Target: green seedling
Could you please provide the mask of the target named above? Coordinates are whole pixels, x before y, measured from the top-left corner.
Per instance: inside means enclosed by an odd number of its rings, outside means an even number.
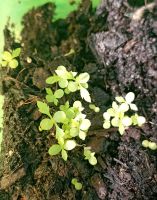
[[[96,165],[97,164],[97,160],[95,156],[95,152],[91,152],[91,148],[89,147],[84,147],[84,152],[85,160],[88,160],[91,165]]]
[[[97,113],[100,112],[100,108],[95,106],[94,104],[89,104],[89,108],[95,112]]]
[[[20,55],[21,49],[22,48],[16,48],[16,49],[9,52],[10,51],[4,51],[2,55],[2,57],[1,66],[4,67],[16,68],[18,65],[18,60],[16,58]]]
[[[91,102],[91,98],[89,93],[87,89],[88,87],[88,82],[90,77],[88,73],[81,73],[81,74],[77,76],[77,72],[67,71],[65,67],[63,66],[59,66],[55,72],[55,74],[54,75],[49,77],[46,79],[46,83],[52,85],[56,83],[58,83],[58,86],[62,89],[63,89],[66,94],[68,94],[72,92],[80,91],[81,98],[90,103]]]
[[[157,144],[155,142],[147,141],[149,140],[145,140],[143,141],[142,142],[142,146],[146,148],[148,148],[152,150],[157,150]]]
[[[136,113],[130,116],[125,113],[131,110],[132,111],[138,111],[138,110],[137,106],[133,103],[135,96],[133,92],[129,92],[125,97],[126,98],[120,97],[116,97],[115,100],[117,101],[113,101],[112,106],[112,107],[107,110],[103,115],[104,119],[104,123],[103,125],[104,129],[108,129],[112,126],[111,125],[114,127],[118,127],[118,131],[119,131],[121,135],[123,135],[125,131],[129,126],[133,125],[142,126],[146,121],[144,117],[142,116],[140,116]]]
[[[81,190],[82,188],[82,184],[79,182],[78,181],[76,178],[73,178],[71,182],[75,187],[76,190]]]

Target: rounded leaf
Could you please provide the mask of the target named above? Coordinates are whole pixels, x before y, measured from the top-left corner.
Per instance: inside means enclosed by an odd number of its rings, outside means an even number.
[[[143,140],[142,142],[142,146],[146,148],[149,147],[149,141],[147,140]]]
[[[12,58],[17,57],[20,55],[21,49],[22,48],[16,48],[16,49],[12,51]]]
[[[145,117],[141,116],[138,116],[137,119],[138,126],[142,126],[146,121]]]
[[[103,124],[103,128],[105,129],[109,129],[111,125],[110,126],[110,121],[109,120],[105,120],[105,122]]]
[[[73,127],[73,128],[70,129],[70,136],[75,137],[78,135],[78,128]]]
[[[79,133],[79,137],[81,140],[85,140],[86,136],[87,136],[86,132],[80,130]]]
[[[75,185],[75,189],[77,190],[81,190],[82,188],[82,184],[77,182]]]
[[[74,92],[77,91],[78,87],[78,84],[76,82],[70,81],[68,84],[68,89],[70,92]]]
[[[88,82],[90,78],[89,74],[85,72],[86,73],[82,73],[78,76],[79,80],[79,83],[87,83]]]
[[[49,155],[53,156],[59,154],[61,150],[61,146],[57,144],[53,145],[49,148],[48,154],[49,152]]]
[[[12,59],[9,63],[10,64],[8,64],[10,68],[16,68],[18,65],[18,61],[16,59]]]
[[[127,112],[129,110],[129,106],[128,103],[123,103],[120,105],[118,110],[121,112]]]
[[[88,130],[91,125],[91,124],[90,120],[86,119],[83,119],[80,125],[80,129],[85,131]]]
[[[53,84],[57,82],[58,82],[59,78],[58,76],[54,75],[55,76],[51,76],[46,79],[46,83],[49,84]]]
[[[135,94],[133,92],[129,92],[125,97],[126,102],[129,104],[134,101],[135,97]]]
[[[62,98],[64,94],[64,91],[61,89],[57,89],[59,90],[56,90],[54,94],[55,98]]]
[[[12,60],[12,56],[10,52],[6,51],[4,51],[2,57],[4,60],[8,61],[8,62]]]
[[[77,182],[78,182],[76,178],[73,178],[71,182],[74,186]]]
[[[75,148],[76,146],[76,141],[74,140],[67,140],[64,145],[64,149],[69,151]]]
[[[81,98],[90,103],[91,103],[91,98],[89,93],[87,89],[83,88],[81,88],[80,92]]]
[[[40,123],[40,128],[43,130],[49,130],[53,127],[53,123],[54,124],[52,120],[48,118],[43,119]]]
[[[97,164],[97,160],[95,156],[93,155],[92,154],[89,160],[89,163],[92,165],[96,165]]]
[[[63,123],[65,121],[66,117],[66,116],[65,112],[61,111],[58,111],[54,114],[53,118],[55,121],[55,122],[59,123]]]
[[[119,119],[115,117],[115,119],[114,117],[111,121],[112,126],[115,127],[119,127]]]
[[[125,102],[125,99],[123,97],[119,96],[115,98],[117,102],[121,103]]]
[[[114,110],[118,110],[119,107],[118,104],[114,101],[113,100],[112,107]]]
[[[154,142],[149,142],[149,143],[148,147],[152,150],[156,150],[157,148],[157,144]]]
[[[61,88],[66,88],[68,85],[68,81],[65,79],[61,79],[58,83]]]
[[[130,117],[126,116],[122,119],[122,124],[126,127],[127,127],[131,126],[132,122],[132,119]]]
[[[138,109],[136,105],[131,103],[130,106],[131,110],[138,111]]]
[[[109,113],[110,112],[106,112],[103,114],[103,118],[106,120],[110,120],[110,116],[111,117]]]

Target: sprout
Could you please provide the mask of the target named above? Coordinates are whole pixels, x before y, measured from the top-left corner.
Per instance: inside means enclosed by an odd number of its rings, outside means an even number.
[[[10,51],[4,51],[2,55],[2,59],[1,63],[2,67],[6,67],[15,68],[18,66],[18,63],[17,59],[14,58],[16,58],[20,55],[21,49],[22,48],[16,48],[16,49],[9,52]]]
[[[95,153],[93,152],[91,152],[90,147],[86,147],[85,146],[84,151],[85,160],[88,160],[91,165],[96,165],[97,164],[97,160],[95,156]]]
[[[143,140],[142,142],[142,146],[146,148],[148,148],[152,150],[157,150],[157,144],[154,142],[149,141],[147,140]]]
[[[79,182],[78,181],[76,178],[73,178],[71,182],[75,187],[76,190],[81,190],[82,188],[82,184]]]
[[[104,121],[103,125],[104,129],[107,129],[111,127],[111,125],[114,127],[118,127],[118,130],[121,135],[123,135],[125,131],[129,126],[134,125],[142,126],[146,121],[144,117],[143,116],[139,116],[136,112],[135,115],[130,116],[126,115],[126,112],[130,111],[128,110],[130,109],[134,111],[136,111],[138,110],[136,105],[132,103],[135,97],[134,93],[133,92],[129,92],[125,97],[125,98],[119,96],[114,99],[117,101],[113,101],[112,106],[112,107],[107,110],[103,115]]]

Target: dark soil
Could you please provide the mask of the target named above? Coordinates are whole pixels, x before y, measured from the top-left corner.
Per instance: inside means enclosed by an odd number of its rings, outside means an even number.
[[[0,175],[0,200],[71,200],[75,199],[92,200],[102,199],[125,200],[146,200],[157,199],[157,171],[156,152],[143,148],[140,142],[146,138],[157,143],[157,21],[157,10],[155,5],[151,10],[145,10],[138,20],[133,19],[135,8],[130,7],[125,0],[104,0],[96,12],[92,8],[89,0],[84,0],[78,11],[71,13],[65,20],[51,21],[55,8],[51,3],[31,11],[23,18],[24,28],[22,32],[22,44],[15,43],[9,32],[5,29],[6,44],[5,49],[22,46],[22,52],[20,56],[20,66],[15,70],[4,71],[3,86],[3,92],[6,98],[4,107],[5,112],[2,168]],[[60,156],[50,157],[47,152],[54,139],[49,132],[39,132],[38,128],[41,118],[36,105],[36,101],[45,97],[45,80],[59,65],[63,65],[79,72],[87,71],[90,75],[90,92],[94,101],[101,109],[101,113],[95,116],[87,110],[88,116],[92,121],[92,126],[86,143],[91,146],[96,153],[98,164],[94,167],[89,165],[83,158],[81,150],[77,149],[70,153],[68,161],[64,162]],[[102,130],[102,114],[110,105],[116,95],[124,95],[129,91],[133,91],[136,95],[136,103],[139,108],[139,113],[147,118],[147,123],[142,128],[134,127],[128,129],[122,138],[114,128],[108,131]],[[76,191],[71,184],[72,177],[77,177],[84,187],[81,191]],[[68,56],[63,56],[74,48],[75,53]]]

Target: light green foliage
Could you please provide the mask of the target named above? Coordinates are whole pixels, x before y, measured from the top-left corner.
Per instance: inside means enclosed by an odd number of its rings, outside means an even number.
[[[71,182],[75,187],[76,190],[81,190],[82,188],[82,184],[79,182],[78,181],[76,178],[73,178]]]
[[[67,71],[65,67],[64,66],[60,66],[55,70],[55,74],[52,76],[51,76],[46,79],[46,83],[51,85],[57,83],[60,88],[62,89],[62,93],[64,93],[68,94],[72,92],[80,91],[81,98],[88,102],[91,102],[91,98],[89,93],[87,89],[88,87],[88,82],[90,77],[88,73],[82,73],[79,75],[77,75],[77,72]],[[51,93],[53,92],[49,90],[48,92],[47,92],[49,96],[48,97],[49,102],[53,102],[54,104],[54,98],[55,94]],[[55,100],[55,105],[58,104],[58,101]],[[50,97],[51,95],[51,99]],[[59,98],[61,98],[60,96]]]
[[[94,104],[89,104],[89,108],[95,112],[97,113],[100,112],[100,108],[95,106]]]
[[[111,127],[111,126],[116,127],[118,127],[118,129],[121,135],[123,135],[125,131],[129,126],[133,125],[142,126],[146,121],[144,117],[142,116],[140,116],[136,113],[130,116],[131,115],[125,114],[129,111],[138,111],[138,110],[137,106],[133,103],[135,96],[133,92],[129,92],[124,98],[120,96],[115,98],[116,101],[113,101],[112,106],[112,107],[107,110],[103,115],[104,119],[104,123],[103,125],[104,129],[107,129]]]
[[[96,165],[97,164],[97,160],[95,156],[95,152],[91,152],[90,147],[86,147],[85,146],[84,151],[85,160],[88,160],[91,165]]]
[[[157,150],[157,144],[154,142],[149,141],[147,140],[143,140],[142,142],[142,146],[146,148],[148,148],[152,150]]]
[[[51,88],[46,88],[46,99],[47,103],[39,101],[37,101],[37,105],[39,110],[42,114],[46,115],[46,118],[42,119],[40,123],[39,129],[40,131],[44,130],[49,131],[53,130],[55,133],[55,139],[57,140],[57,144],[53,144],[49,149],[49,155],[53,156],[61,153],[62,158],[66,161],[68,158],[68,152],[74,149],[78,145],[76,141],[77,138],[84,141],[86,139],[87,133],[91,125],[90,119],[89,121],[83,112],[84,108],[80,101],[75,101],[71,106],[68,100],[64,104],[60,105],[60,99],[67,94],[78,91],[79,89],[81,97],[87,101],[87,102],[91,102],[90,96],[88,90],[87,91],[88,86],[87,82],[89,81],[89,73],[83,73],[79,75],[75,72],[70,71],[69,73],[64,66],[59,66],[55,71],[54,75],[47,78],[46,83],[51,85],[55,84],[56,91],[55,89],[54,93]],[[94,157],[94,153],[91,152],[90,157],[87,158],[92,165],[96,164],[96,158]],[[58,107],[57,111],[51,115],[51,109],[50,105],[54,105]],[[98,110],[98,107],[94,107],[94,109]]]
[[[18,62],[16,58],[20,55],[21,49],[22,48],[16,48],[16,49],[9,52],[10,51],[4,51],[2,57],[1,66],[4,67],[16,68],[18,66]]]

